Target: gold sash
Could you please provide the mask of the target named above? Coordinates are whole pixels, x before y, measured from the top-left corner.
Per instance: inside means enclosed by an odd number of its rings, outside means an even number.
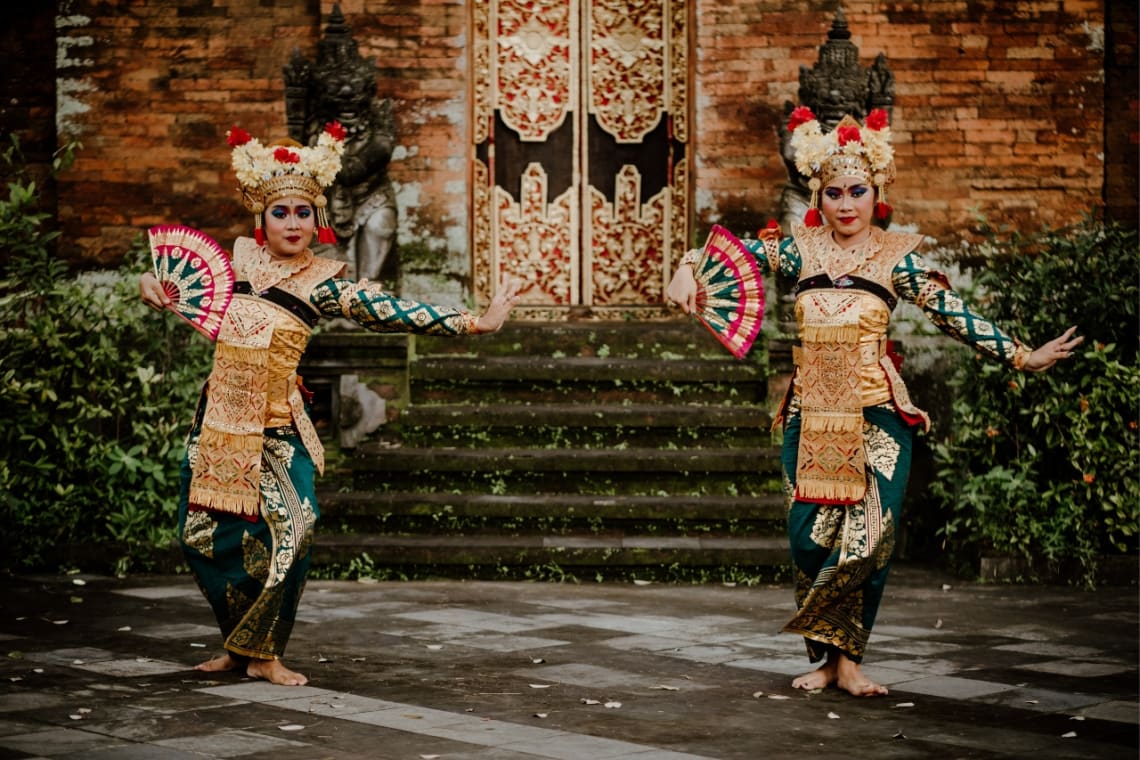
[[[862,357],[859,340],[860,292],[820,289],[802,295],[797,305],[801,316],[801,346],[795,352],[797,370],[802,380],[801,427],[796,478],[796,498],[818,503],[849,504],[862,501],[866,487],[863,436],[863,410],[860,372]]]

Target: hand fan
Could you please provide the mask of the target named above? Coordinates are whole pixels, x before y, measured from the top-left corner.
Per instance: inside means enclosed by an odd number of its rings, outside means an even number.
[[[216,340],[223,317],[231,301],[235,278],[228,256],[216,241],[200,231],[184,226],[157,226],[149,229],[148,234],[154,262],[154,272],[164,291],[172,302],[167,308],[211,340]]]
[[[694,275],[698,286],[696,316],[737,359],[744,358],[759,334],[765,307],[764,285],[761,270],[755,258],[736,237],[719,225],[713,225],[699,260],[694,267]]]

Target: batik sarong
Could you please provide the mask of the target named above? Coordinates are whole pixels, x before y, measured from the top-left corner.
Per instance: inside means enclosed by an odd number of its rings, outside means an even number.
[[[260,472],[260,503],[257,517],[194,508],[188,503],[192,468],[197,452],[197,430],[192,434],[182,469],[182,493],[179,510],[179,534],[183,552],[197,582],[213,610],[223,636],[225,650],[235,655],[260,659],[281,658],[291,633],[309,567],[314,528],[319,515],[315,499],[314,464],[293,427],[265,429]]]
[[[863,439],[866,456],[866,490],[863,500],[849,505],[818,504],[794,499],[801,420],[799,413],[789,417],[785,425],[782,455],[786,489],[789,495],[788,532],[795,572],[797,613],[782,630],[804,636],[811,662],[825,658],[830,650],[838,650],[860,663],[881,601],[892,557],[911,462],[913,431],[891,406],[877,406],[864,409]]]

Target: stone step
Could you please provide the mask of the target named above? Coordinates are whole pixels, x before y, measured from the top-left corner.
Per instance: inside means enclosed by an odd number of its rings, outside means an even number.
[[[785,517],[785,500],[783,494],[765,494],[758,496],[695,496],[691,495],[647,496],[606,496],[583,494],[546,494],[506,495],[479,493],[325,491],[318,494],[321,514],[327,518],[341,520],[381,515],[410,516],[434,516],[444,514],[457,517],[497,518],[548,518],[552,516],[584,520],[602,519],[607,525],[633,521],[727,521],[780,523]]]
[[[411,405],[403,411],[399,422],[405,427],[476,426],[484,427],[529,426],[539,425],[598,428],[615,426],[646,428],[658,427],[675,428],[758,428],[767,432],[771,425],[771,416],[765,408],[753,405],[714,406],[702,404],[597,404],[561,403],[529,404],[488,403],[484,404],[427,404]]]
[[[710,333],[692,318],[680,317],[666,320],[642,320],[633,325],[627,321],[561,321],[557,322],[510,320],[498,332],[469,339],[460,339],[426,336],[414,336],[415,354],[420,357],[435,354],[459,355],[477,352],[481,356],[599,356],[655,358],[732,358]]]
[[[779,454],[777,449],[768,447],[760,449],[740,448],[665,450],[656,448],[612,450],[543,449],[513,448],[496,449],[402,448],[384,448],[370,442],[359,447],[351,466],[355,472],[393,473],[406,472],[478,472],[510,470],[515,472],[700,473],[734,473],[755,472],[770,474],[779,472]]]
[[[313,551],[313,563],[325,566],[345,566],[367,554],[374,567],[430,566],[441,575],[470,575],[477,568],[514,568],[552,565],[579,571],[585,568],[622,568],[676,566],[713,568],[731,566],[779,568],[789,564],[787,541],[784,537],[689,536],[559,535],[420,535],[402,536],[331,534],[318,532]]]

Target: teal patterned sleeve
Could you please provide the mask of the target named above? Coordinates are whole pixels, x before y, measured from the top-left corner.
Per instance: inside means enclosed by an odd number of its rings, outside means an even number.
[[[802,263],[801,255],[792,237],[785,237],[778,242],[747,238],[741,239],[746,249],[753,254],[760,266],[763,273],[768,274],[776,273],[779,277],[794,280],[798,279]]]
[[[476,318],[467,311],[404,299],[385,292],[378,285],[365,281],[359,282],[338,278],[330,278],[316,287],[310,295],[310,302],[327,318],[347,318],[371,331],[383,333],[410,333],[440,335],[463,335],[476,333]]]
[[[903,258],[892,271],[892,285],[901,298],[917,306],[941,331],[987,356],[1020,370],[1031,351],[1018,340],[1004,331],[995,323],[976,314],[953,288],[945,274],[928,266],[919,254],[912,252]]]

